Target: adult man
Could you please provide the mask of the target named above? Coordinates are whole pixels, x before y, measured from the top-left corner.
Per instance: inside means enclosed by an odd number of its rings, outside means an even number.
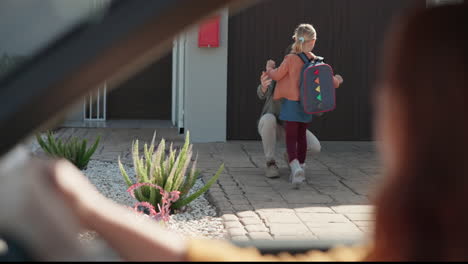
[[[260,79],[261,83],[257,89],[258,98],[265,101],[264,106],[258,124],[258,131],[262,139],[263,146],[266,159],[266,169],[265,173],[266,177],[271,178],[279,177],[279,169],[275,159],[276,143],[279,141],[284,140],[284,128],[282,122],[278,118],[281,108],[281,100],[273,101],[273,95],[276,84],[277,83],[273,81],[263,72]],[[321,151],[321,147],[320,143],[313,133],[307,130],[307,148],[312,156],[317,154]],[[286,157],[287,153],[283,153]]]

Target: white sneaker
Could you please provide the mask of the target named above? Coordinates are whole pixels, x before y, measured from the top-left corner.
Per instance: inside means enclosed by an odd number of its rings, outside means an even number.
[[[266,166],[265,176],[269,178],[275,178],[279,177],[279,169],[276,163],[276,161],[272,160],[267,162],[267,168]]]
[[[300,165],[297,159],[295,159],[289,164],[291,169],[290,180],[291,183],[296,185],[297,186],[305,181],[305,173],[303,169]]]

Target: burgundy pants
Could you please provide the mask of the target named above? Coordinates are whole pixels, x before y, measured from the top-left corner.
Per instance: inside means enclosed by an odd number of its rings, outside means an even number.
[[[306,131],[308,124],[306,123],[289,121],[285,121],[286,143],[287,151],[289,159],[289,163],[295,159],[298,159],[299,163],[302,164],[304,163],[306,158],[307,146]]]

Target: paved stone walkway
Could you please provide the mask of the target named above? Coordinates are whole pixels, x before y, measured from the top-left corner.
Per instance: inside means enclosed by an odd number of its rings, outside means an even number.
[[[364,239],[373,226],[373,215],[369,200],[375,185],[379,179],[378,174],[380,167],[373,142],[322,142],[322,152],[315,157],[308,157],[306,171],[307,182],[298,190],[293,188],[288,182],[288,169],[283,157],[286,147],[280,146],[277,151],[277,159],[281,172],[281,177],[277,179],[269,179],[264,176],[265,159],[260,141],[230,141],[225,143],[216,143],[194,144],[195,153],[198,152],[198,165],[205,180],[213,176],[221,164],[225,163],[225,170],[207,194],[222,216],[231,239],[237,240],[260,239],[264,240],[295,239]],[[132,163],[130,150],[132,140],[138,139],[142,142],[150,142],[154,131],[153,129],[118,129],[114,128],[84,129],[68,128],[57,131],[62,137],[77,136],[92,139],[98,134],[102,134],[102,143],[93,158],[106,161],[116,161],[119,155],[125,163]],[[164,137],[178,146],[183,145],[183,137],[176,135],[172,129],[158,129],[158,138]]]

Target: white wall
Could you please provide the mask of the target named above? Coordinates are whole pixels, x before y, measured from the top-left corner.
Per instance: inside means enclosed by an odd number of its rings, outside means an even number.
[[[184,79],[185,93],[184,126],[185,130],[189,130],[193,142],[226,142],[227,81],[228,31],[228,10],[224,9],[219,12],[221,14],[220,29],[220,47],[216,48],[198,48],[198,26],[194,26],[186,32],[185,55],[185,70]]]

